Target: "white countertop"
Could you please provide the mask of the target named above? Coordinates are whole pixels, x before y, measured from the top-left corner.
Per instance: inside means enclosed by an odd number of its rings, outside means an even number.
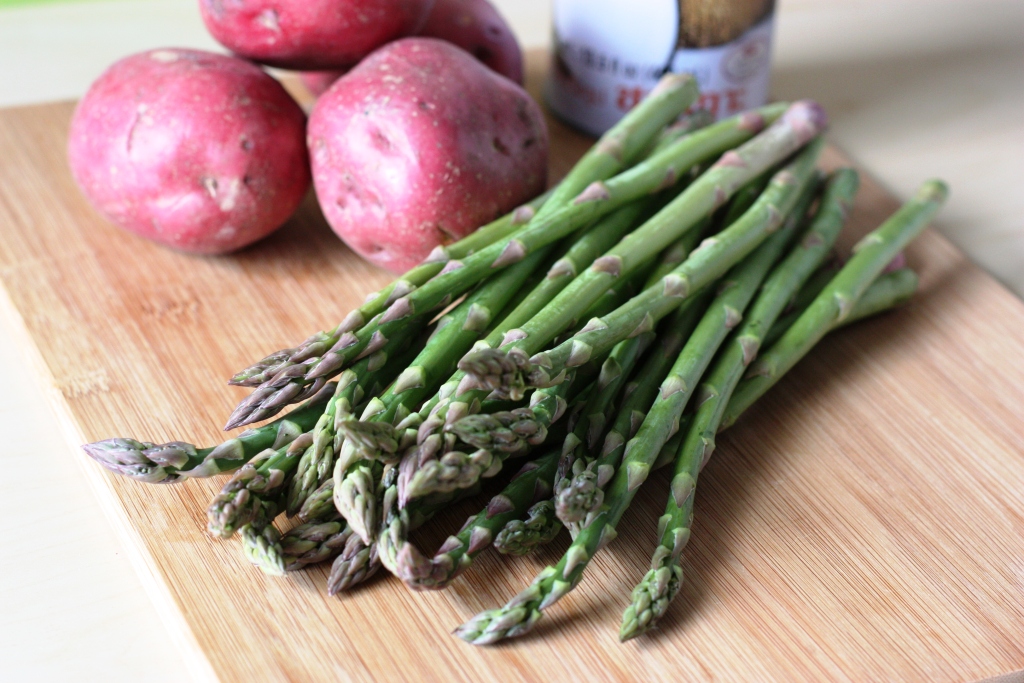
[[[772,91],[780,99],[810,97],[820,101],[832,117],[831,137],[901,197],[907,197],[921,180],[936,175],[950,182],[953,196],[936,224],[976,261],[1021,295],[1024,285],[1024,129],[1024,1],[1009,0],[781,0]],[[184,681],[190,676],[99,507],[80,475],[83,456],[67,447],[50,412],[35,374],[14,341],[18,322],[0,318],[0,357],[6,358],[7,391],[0,394],[0,428],[5,435],[0,482],[0,508],[8,522],[8,552],[0,554],[0,679],[15,681]],[[217,48],[204,31],[193,0],[79,0],[0,8],[0,107],[78,97],[109,63],[128,53],[164,45]],[[496,0],[525,46],[546,45],[550,30],[550,0]]]

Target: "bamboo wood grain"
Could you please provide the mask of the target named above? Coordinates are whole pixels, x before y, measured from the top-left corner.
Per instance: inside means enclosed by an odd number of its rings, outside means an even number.
[[[664,476],[654,477],[621,524],[619,539],[597,558],[579,589],[552,609],[533,636],[491,649],[473,648],[449,636],[450,630],[477,611],[503,603],[565,549],[565,538],[533,557],[507,558],[487,553],[445,593],[412,594],[396,581],[382,577],[340,599],[327,598],[325,567],[271,579],[247,564],[236,541],[216,542],[204,534],[205,507],[221,480],[155,488],[113,478],[76,451],[79,443],[117,435],[210,444],[222,437],[218,427],[241,394],[222,381],[249,360],[335,323],[389,277],[359,260],[332,235],[310,199],[292,221],[272,238],[228,258],[196,258],[168,251],[109,226],[89,209],[67,173],[64,152],[71,103],[0,111],[0,274],[7,312],[18,317],[72,446],[68,467],[77,460],[113,519],[196,678],[227,680],[837,680],[970,681],[1024,670],[1024,305],[931,230],[910,249],[909,261],[922,274],[922,291],[909,307],[831,336],[725,435],[701,479],[693,538],[684,556],[685,587],[657,633],[625,645],[617,643],[618,618],[633,584],[645,571],[667,487]],[[866,177],[845,242],[876,225],[897,203]],[[553,121],[553,176],[560,176],[589,143]],[[453,508],[420,537],[425,546],[438,543],[473,507]],[[843,161],[831,150],[827,163]]]

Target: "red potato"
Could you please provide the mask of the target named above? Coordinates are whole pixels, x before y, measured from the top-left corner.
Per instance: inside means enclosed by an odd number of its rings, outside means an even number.
[[[443,41],[427,38],[411,38],[393,42],[369,56],[319,98],[310,116],[307,138],[311,154],[314,185],[322,210],[335,232],[355,251],[376,264],[398,273],[422,261],[434,247],[454,241],[543,191],[546,184],[548,136],[541,109],[521,87],[483,66],[466,52]]]
[[[521,85],[524,73],[522,53],[514,35],[497,10],[486,0],[436,0],[434,7],[419,35],[441,39],[464,49],[490,68]],[[302,71],[298,77],[310,93],[317,97],[327,90],[346,70]]]
[[[313,96],[318,97],[324,92],[339,78],[346,73],[346,70],[328,70],[324,71],[307,71],[299,72],[298,77],[300,81],[303,85]]]
[[[295,70],[330,70],[348,68],[377,48],[395,39],[415,33],[423,26],[435,0],[199,0],[202,18],[213,37],[236,54],[268,65]]]
[[[519,84],[523,84],[523,59],[519,45],[513,33],[496,8],[486,0],[437,0],[421,32],[421,36],[438,38],[463,48],[490,68]]]
[[[70,127],[68,158],[74,178],[92,204],[111,221],[129,231],[186,252],[207,254],[228,253],[264,237],[284,223],[296,209],[310,184],[304,113],[281,85],[255,65],[237,58],[186,49],[158,49],[130,56],[113,64],[91,87],[76,109]]]

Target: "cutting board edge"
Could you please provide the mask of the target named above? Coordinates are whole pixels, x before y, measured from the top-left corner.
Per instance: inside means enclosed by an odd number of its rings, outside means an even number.
[[[139,530],[130,523],[129,516],[113,484],[114,476],[85,458],[80,446],[87,441],[75,419],[70,405],[57,386],[50,368],[32,337],[23,317],[16,307],[6,286],[0,281],[0,321],[12,334],[16,346],[20,348],[55,420],[73,461],[84,476],[93,495],[104,515],[113,528],[120,544],[143,588],[172,639],[175,650],[182,655],[186,668],[197,683],[219,683],[222,679],[217,674],[195,636],[167,581],[159,574],[157,558],[150,552]]]

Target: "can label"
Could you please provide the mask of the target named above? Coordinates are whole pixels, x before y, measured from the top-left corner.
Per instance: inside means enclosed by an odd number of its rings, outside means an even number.
[[[639,0],[632,2],[617,0],[556,0],[554,12],[554,43],[553,60],[545,90],[548,106],[561,118],[590,134],[599,135],[609,128],[646,95],[666,71],[694,74],[702,94],[694,107],[707,109],[718,119],[767,103],[771,60],[771,47],[774,19],[770,13],[733,40],[720,45],[699,48],[679,47],[680,7],[678,0]]]

